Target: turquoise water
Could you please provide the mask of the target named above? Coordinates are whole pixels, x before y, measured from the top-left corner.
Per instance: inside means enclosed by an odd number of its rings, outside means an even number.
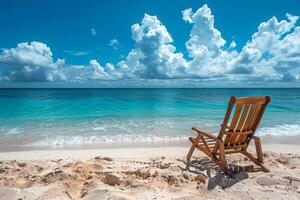
[[[217,132],[222,121],[231,95],[239,97],[250,96],[271,96],[272,102],[267,110],[258,132],[259,135],[271,134],[282,135],[295,135],[300,134],[300,89],[0,89],[0,145],[23,146],[48,146],[61,147],[88,144],[122,142],[120,143],[146,141],[154,142],[185,139],[188,135],[192,134],[190,127],[197,126],[212,132]]]

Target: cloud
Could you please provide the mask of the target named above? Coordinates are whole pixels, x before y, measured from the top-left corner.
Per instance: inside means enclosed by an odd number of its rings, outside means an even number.
[[[148,79],[149,78],[170,78],[178,76],[181,76],[185,69],[185,63],[182,53],[176,53],[176,47],[170,44],[174,41],[164,25],[160,22],[156,16],[152,16],[145,14],[144,18],[140,24],[135,24],[131,26],[132,38],[135,43],[135,48],[131,50],[126,59],[118,63],[127,75],[131,73],[130,77],[136,76],[135,77]]]
[[[93,28],[91,28],[91,34],[95,36],[97,33],[97,31]]]
[[[82,82],[92,80],[114,80],[122,78],[122,73],[116,70],[112,64],[106,63],[104,68],[95,60],[90,60],[88,65],[74,65],[66,64],[64,59],[53,60],[53,55],[51,49],[44,43],[34,41],[30,43],[19,43],[16,48],[6,49],[2,49],[0,56],[0,81],[21,82],[52,82],[56,81],[75,82]]]
[[[109,82],[114,85],[123,85],[127,83],[147,86],[160,85],[172,86],[169,84],[181,83],[182,86],[189,86],[229,84],[234,85],[242,85],[276,83],[300,83],[300,28],[297,24],[298,17],[287,14],[285,19],[280,20],[275,17],[261,23],[244,46],[237,50],[235,41],[226,41],[222,36],[221,31],[215,27],[215,18],[207,4],[203,6],[194,12],[190,8],[182,11],[182,17],[185,22],[192,25],[189,37],[185,44],[188,56],[184,57],[183,53],[177,51],[172,36],[168,31],[165,25],[155,16],[145,14],[141,22],[132,25],[131,30],[134,48],[116,64],[108,63],[102,65],[95,59],[90,60],[86,65],[76,65],[66,64],[63,59],[53,60],[52,53],[49,47],[41,42],[21,43],[15,48],[3,49],[0,55],[0,81],[44,81],[93,82]],[[108,45],[115,49],[119,47],[118,39],[112,39]],[[75,52],[67,52],[79,55],[83,52]],[[92,34],[97,32],[92,28]]]
[[[39,42],[34,42],[28,43],[19,43],[16,48],[6,49],[2,49],[0,56],[0,65],[3,66],[2,70],[1,79],[9,81],[32,81],[36,82],[65,80],[64,74],[60,73],[59,68],[63,65],[65,61],[63,59],[59,59],[55,62],[52,57],[52,53],[50,49],[46,44]]]
[[[228,48],[226,48],[226,41],[222,37],[220,31],[215,28],[214,23],[214,17],[206,4],[193,13],[192,9],[187,9],[182,12],[184,21],[193,24],[189,39],[186,43],[186,47],[192,60],[188,61],[187,68],[187,76],[194,77],[205,81],[209,80],[214,81],[220,80],[230,82],[238,81],[247,82],[284,81],[299,80],[300,54],[299,41],[300,43],[299,27],[295,25],[299,17],[288,14],[286,16],[287,19],[279,21],[275,16],[269,20],[261,23],[258,27],[258,31],[253,34],[251,38],[242,49],[239,53],[235,48],[236,46],[235,40],[231,42]]]
[[[65,50],[62,52],[69,54],[73,56],[82,56],[90,54],[89,53],[89,51],[75,51]]]
[[[97,60],[90,60],[89,65],[90,63],[89,67],[86,68],[89,73],[91,73],[87,76],[83,76],[86,77],[87,77],[92,80],[118,80],[122,78],[122,74],[121,72],[116,70],[114,66],[110,63],[106,63],[104,67],[103,67],[99,64]],[[89,70],[89,68],[90,66],[91,70]]]
[[[258,28],[258,31],[253,34],[252,37],[242,49],[237,58],[232,61],[232,73],[242,74],[241,73],[247,74],[256,78],[260,76],[262,80],[271,80],[276,81],[280,80],[285,81],[293,79],[295,80],[299,80],[299,73],[298,75],[300,64],[300,27],[295,25],[298,17],[287,14],[285,20],[278,21],[278,19],[274,17],[267,21],[260,24]]]
[[[106,79],[104,80],[108,79],[108,74],[106,73],[104,68],[95,60],[90,60],[89,64],[90,64],[92,70],[91,71],[90,69],[91,73],[88,77],[91,79]]]
[[[183,19],[187,22],[194,24],[190,33],[190,39],[186,42],[186,46],[189,53],[190,57],[193,57],[198,55],[204,53],[204,51],[208,51],[214,56],[220,54],[220,47],[224,46],[226,42],[221,36],[221,33],[214,26],[214,17],[211,13],[211,11],[206,4],[200,8],[194,13],[190,9],[183,11]]]
[[[120,80],[123,78],[123,74],[120,70],[116,70],[114,66],[110,63],[106,63],[103,67],[97,60],[93,59],[89,61],[89,64],[83,65],[67,65],[61,68],[62,73],[63,73],[68,81],[73,82],[81,82],[83,83],[87,81],[109,81]]]
[[[214,17],[211,12],[210,8],[206,4],[193,13],[192,9],[187,9],[183,11],[183,20],[189,23],[193,24],[190,34],[190,39],[186,42],[186,46],[189,56],[192,60],[189,61],[187,65],[187,75],[191,77],[202,79],[214,79],[218,77],[223,77],[226,72],[228,63],[231,59],[237,55],[237,51],[227,51],[223,49],[223,48],[226,43],[225,39],[223,39],[219,30],[214,27]]]
[[[115,50],[117,50],[118,49],[120,45],[117,39],[115,38],[111,40],[108,45],[114,49]]]
[[[235,41],[232,41],[229,46],[229,49],[233,49],[237,46],[236,45]]]

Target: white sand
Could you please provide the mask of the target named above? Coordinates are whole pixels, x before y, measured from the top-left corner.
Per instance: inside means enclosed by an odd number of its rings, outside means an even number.
[[[298,179],[300,175],[300,146],[295,144],[278,144],[266,142],[263,146],[265,165],[271,169],[270,174],[259,171],[238,173],[230,177],[222,175],[207,159],[203,154],[196,152],[193,157],[194,163],[187,172],[186,168],[185,157],[189,147],[126,148],[112,149],[59,150],[48,150],[5,152],[0,153],[0,200],[20,199],[110,199],[121,200],[134,199],[138,200],[147,199],[162,199],[195,200],[200,198],[211,199],[300,199],[300,183]],[[254,165],[241,155],[227,156],[228,162],[237,165]],[[296,180],[290,181],[288,177]]]

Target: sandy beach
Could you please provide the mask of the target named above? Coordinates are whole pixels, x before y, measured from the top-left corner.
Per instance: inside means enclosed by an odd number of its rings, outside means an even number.
[[[263,144],[265,165],[270,168],[271,172],[267,173],[262,172],[247,159],[239,154],[226,157],[233,165],[250,166],[250,171],[237,172],[230,176],[226,176],[202,154],[198,152],[194,154],[192,161],[187,169],[185,158],[189,146],[169,147],[130,148],[67,150],[48,150],[5,152],[0,153],[0,199],[105,199],[165,199],[190,200],[202,198],[207,199],[300,199],[300,146],[294,142],[296,137],[290,137],[290,143],[278,144],[279,138],[273,137],[266,137]]]

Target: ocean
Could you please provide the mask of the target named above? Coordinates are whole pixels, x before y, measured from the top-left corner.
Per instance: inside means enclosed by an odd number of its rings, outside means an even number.
[[[268,107],[257,133],[259,135],[300,135],[300,89],[274,89],[217,89],[207,88],[205,89],[0,89],[0,147],[59,148],[90,146],[107,147],[115,145],[126,144],[133,146],[143,143],[150,145],[160,144],[164,145],[171,141],[179,143],[194,134],[190,127],[196,126],[213,133],[218,132],[224,116],[231,95],[238,97],[255,96],[271,96],[272,100]]]

